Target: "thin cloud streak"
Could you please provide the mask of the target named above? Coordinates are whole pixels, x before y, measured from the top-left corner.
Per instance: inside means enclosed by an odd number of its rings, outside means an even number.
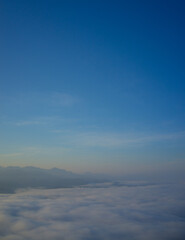
[[[67,106],[65,107],[70,106],[71,106],[79,102],[79,98],[78,98],[66,93],[62,93],[56,92],[52,94],[51,95],[51,103],[54,105]]]
[[[15,121],[5,121],[2,123],[7,124],[8,124],[20,127],[23,126],[29,126],[27,127],[34,125],[54,125],[63,123],[67,124],[69,123],[73,123],[79,121],[79,119],[68,118],[64,118],[57,116],[45,116],[39,117],[40,116],[31,119],[27,119]],[[59,130],[55,129],[57,130],[53,130],[50,132],[57,132],[70,131],[68,130]]]
[[[19,109],[32,108],[33,109],[47,107],[49,108],[54,107],[70,107],[76,104],[80,101],[79,97],[73,95],[68,93],[62,92],[54,92],[50,91],[52,92],[44,92],[46,93],[40,92],[33,92],[21,93],[10,96],[1,96],[2,100],[1,100],[7,108],[8,107],[19,107]]]
[[[15,125],[18,126],[24,126],[35,125],[39,125],[44,124],[44,122],[38,121],[18,121],[20,122],[16,122]]]
[[[126,134],[122,133],[122,134],[111,133],[91,132],[79,132],[79,133],[70,131],[72,132],[68,132],[68,136],[66,133],[67,142],[74,145],[92,147],[120,147],[129,146],[144,145],[149,144],[154,142],[173,141],[180,139],[185,137],[185,132],[183,131],[170,134],[153,134],[149,135],[139,134],[138,135]],[[52,132],[55,133],[60,133],[60,130],[56,130]]]
[[[22,156],[25,154],[21,152],[17,152],[19,153],[16,152],[14,153],[10,153],[0,154],[0,157],[4,158],[5,156],[5,158],[8,157],[15,157]]]

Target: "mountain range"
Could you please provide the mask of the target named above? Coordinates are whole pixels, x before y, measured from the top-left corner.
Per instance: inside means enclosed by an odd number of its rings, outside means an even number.
[[[50,189],[53,188],[69,188],[73,187],[87,184],[92,183],[104,182],[105,178],[98,175],[88,173],[84,174],[79,174],[57,168],[48,169],[44,169],[30,166],[26,167],[16,167],[13,166],[9,167],[0,167],[0,193],[14,193],[17,189],[34,188]]]

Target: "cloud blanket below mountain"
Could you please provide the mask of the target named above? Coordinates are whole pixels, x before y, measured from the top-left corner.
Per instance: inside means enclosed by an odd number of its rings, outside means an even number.
[[[62,189],[40,190],[30,190],[19,192],[15,194],[0,194],[0,240],[49,240],[53,239],[58,240],[116,240],[149,240],[183,240],[185,236],[185,184],[142,185],[114,186],[110,184],[108,187],[96,187],[96,185],[89,187]]]

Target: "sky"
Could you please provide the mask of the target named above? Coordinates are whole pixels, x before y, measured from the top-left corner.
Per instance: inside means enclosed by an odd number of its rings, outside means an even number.
[[[141,173],[161,170],[181,172],[185,170],[185,70],[184,66],[185,52],[185,19],[184,15],[185,7],[184,1],[102,1],[72,1],[42,0],[38,1],[8,0],[0,0],[0,7],[1,50],[0,95],[0,166],[34,166],[46,168],[57,167],[78,172],[90,171],[116,174]]]

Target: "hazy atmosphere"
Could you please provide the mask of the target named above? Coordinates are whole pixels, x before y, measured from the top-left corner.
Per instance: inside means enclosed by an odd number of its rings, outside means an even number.
[[[185,235],[185,150],[185,3],[181,0],[173,1],[148,1],[62,0],[0,0],[0,27],[1,31],[0,46],[1,55],[0,88],[0,240],[37,240],[41,239],[88,240],[136,239],[183,240]]]

